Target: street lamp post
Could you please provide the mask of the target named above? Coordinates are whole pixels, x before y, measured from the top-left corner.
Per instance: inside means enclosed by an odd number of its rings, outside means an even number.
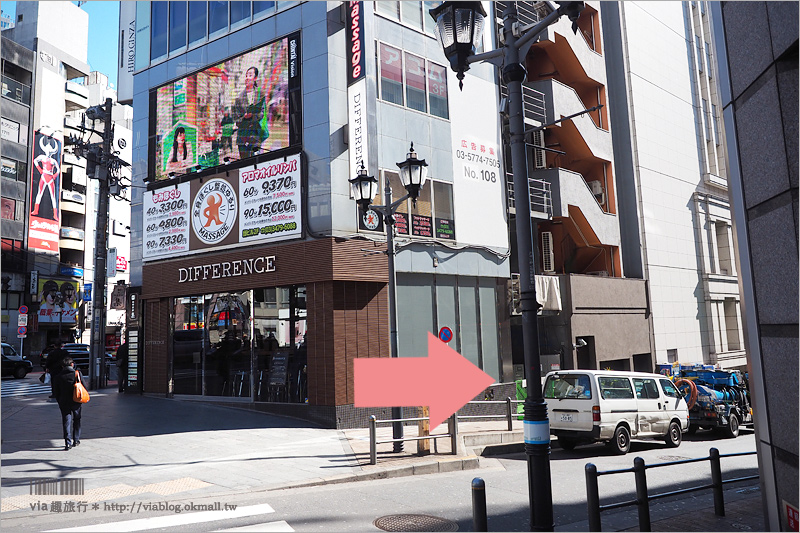
[[[547,406],[542,394],[536,295],[535,290],[535,243],[536,223],[531,219],[530,210],[522,94],[522,84],[527,74],[520,60],[520,50],[565,13],[573,22],[573,31],[577,29],[576,22],[584,2],[557,2],[560,7],[530,28],[519,28],[516,2],[509,2],[503,13],[504,47],[475,56],[476,48],[482,37],[485,12],[480,2],[448,1],[429,11],[436,23],[435,33],[453,70],[457,72],[459,86],[463,85],[464,73],[472,62],[487,61],[502,69],[502,75],[508,89],[508,110],[511,156],[516,205],[516,223],[518,266],[520,273],[520,291],[525,371],[527,383],[527,397],[524,404],[524,429],[525,449],[527,456],[531,531],[554,531],[550,461],[550,436]]]
[[[410,198],[414,204],[424,186],[427,176],[427,162],[417,159],[412,143],[406,160],[396,164],[400,169],[401,180],[408,194],[392,203],[392,191],[387,178],[384,189],[384,205],[370,205],[377,192],[378,180],[368,174],[363,161],[356,177],[349,180],[352,185],[354,196],[362,211],[370,209],[381,214],[383,218],[387,242],[387,253],[389,276],[388,286],[389,298],[390,345],[390,357],[398,358],[397,312],[396,305],[396,282],[394,232],[394,215],[400,205]],[[403,416],[402,407],[392,407],[393,431],[393,449],[395,453],[403,451],[403,424],[401,420]]]

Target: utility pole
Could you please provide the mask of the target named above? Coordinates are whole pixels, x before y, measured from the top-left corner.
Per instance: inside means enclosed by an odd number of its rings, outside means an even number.
[[[94,390],[100,387],[101,366],[105,363],[105,325],[106,309],[105,294],[106,290],[108,215],[110,189],[109,182],[109,165],[111,158],[111,148],[113,140],[113,125],[111,119],[112,102],[111,98],[106,98],[105,105],[92,109],[104,122],[102,149],[99,154],[94,177],[99,180],[99,188],[98,209],[96,222],[93,297],[93,311],[91,333],[90,372],[90,388]]]

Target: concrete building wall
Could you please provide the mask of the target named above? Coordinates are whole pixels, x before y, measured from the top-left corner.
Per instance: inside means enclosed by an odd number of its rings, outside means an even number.
[[[729,138],[737,141],[728,145],[728,158],[731,171],[731,191],[737,247],[737,268],[741,275],[739,287],[743,303],[742,316],[753,400],[766,529],[772,531],[792,531],[786,516],[791,508],[798,510],[798,119],[798,4],[794,2],[724,2],[714,6],[714,23],[719,50],[727,48],[727,61],[721,61],[721,88],[726,130]]]
[[[614,141],[619,164],[621,196],[625,206],[622,239],[634,251],[630,256],[623,245],[623,254],[632,273],[638,275],[639,247],[642,251],[643,274],[649,281],[652,309],[654,349],[657,362],[718,362],[723,346],[714,340],[722,321],[713,319],[704,266],[718,250],[708,246],[702,235],[710,230],[709,222],[696,208],[694,194],[701,193],[724,199],[728,196],[725,176],[716,176],[709,184],[709,160],[716,160],[717,147],[724,144],[724,139],[707,135],[713,128],[709,116],[713,99],[702,107],[701,100],[717,93],[712,90],[716,83],[712,65],[707,65],[704,44],[699,51],[695,45],[695,32],[704,32],[699,38],[702,44],[707,41],[708,27],[703,3],[653,2],[627,2],[603,6],[607,43],[616,34],[618,41],[609,47],[609,80],[614,84],[609,91],[611,113],[615,118]],[[735,273],[726,273],[727,278],[735,284]],[[725,171],[720,165],[713,165],[714,172]],[[744,364],[742,357],[730,364]],[[638,225],[638,236],[632,227]]]

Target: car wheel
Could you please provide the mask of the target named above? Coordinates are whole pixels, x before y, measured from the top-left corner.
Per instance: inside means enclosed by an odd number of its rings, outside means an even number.
[[[614,453],[618,455],[626,455],[630,449],[630,434],[628,430],[625,426],[618,426],[615,432],[613,438],[610,442],[610,446]]]
[[[674,421],[670,423],[668,431],[665,437],[665,441],[668,447],[673,448],[680,446],[682,439],[682,435],[680,425]]]
[[[728,423],[725,431],[725,435],[729,438],[736,438],[739,433],[739,421],[737,415],[732,412],[729,418]]]
[[[25,378],[28,372],[27,372],[26,368],[22,367],[19,367],[14,370],[13,374],[14,378],[18,379],[22,379]]]
[[[573,450],[576,446],[577,442],[574,440],[568,438],[558,437],[558,442],[560,447],[564,450],[569,451]]]

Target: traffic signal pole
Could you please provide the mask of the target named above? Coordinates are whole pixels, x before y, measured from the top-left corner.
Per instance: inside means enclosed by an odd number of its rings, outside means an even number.
[[[108,212],[110,191],[109,182],[109,163],[113,138],[113,127],[111,119],[112,102],[111,98],[106,98],[103,117],[104,125],[102,151],[94,173],[99,182],[99,196],[95,235],[94,278],[92,301],[93,299],[91,338],[90,367],[90,389],[94,390],[100,387],[101,383],[100,378],[105,357],[106,288],[108,220],[109,216]]]

